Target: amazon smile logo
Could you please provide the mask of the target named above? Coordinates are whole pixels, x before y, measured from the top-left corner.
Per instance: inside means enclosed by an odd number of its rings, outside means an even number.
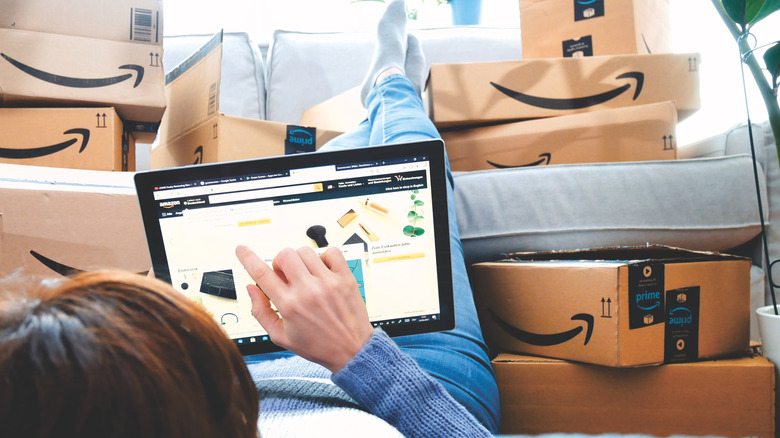
[[[203,159],[203,147],[204,146],[200,145],[195,149],[194,154],[196,158],[193,164],[196,165],[201,163]]]
[[[531,345],[540,346],[550,346],[562,344],[574,338],[583,331],[583,327],[579,326],[563,332],[551,334],[539,334],[526,331],[513,326],[496,315],[492,310],[488,309],[491,318],[507,333],[514,338],[520,341]],[[572,316],[570,320],[575,321],[579,320],[585,322],[587,328],[584,341],[584,345],[588,344],[592,334],[594,323],[594,318],[591,314],[580,313]]]
[[[75,144],[79,141],[79,136],[53,145],[25,149],[9,148],[4,148],[0,147],[0,158],[15,159],[27,159],[40,157],[57,153]],[[88,144],[90,136],[90,130],[81,128],[68,129],[62,134],[67,135],[72,135],[80,136],[81,141],[81,145],[78,152],[82,153]]]
[[[500,169],[507,168],[530,167],[544,165],[549,165],[551,161],[551,153],[543,153],[539,155],[540,159],[536,161],[530,163],[515,165],[509,165],[499,164],[489,160],[486,160],[487,163],[492,166]]]
[[[585,108],[601,104],[619,96],[631,88],[632,82],[603,93],[588,96],[573,98],[548,98],[530,95],[509,89],[493,82],[489,83],[502,93],[509,97],[531,106],[547,109],[556,110],[568,110]],[[644,79],[644,74],[640,72],[627,72],[616,77],[616,79],[632,79],[636,82],[633,100],[636,100],[642,91]]]
[[[58,262],[51,259],[31,249],[30,253],[33,257],[45,266],[55,272],[63,276],[67,277],[71,277],[81,273],[87,272],[87,271],[69,266]],[[144,272],[140,272],[137,274],[143,275],[147,275],[148,271]]]
[[[133,73],[128,73],[111,77],[101,78],[77,78],[58,75],[37,69],[12,58],[2,52],[0,55],[12,65],[23,72],[40,80],[61,86],[76,88],[96,88],[109,86],[123,82],[133,77]],[[126,64],[118,67],[121,70],[130,70],[134,71],[136,77],[133,86],[135,89],[141,82],[144,75],[144,67],[133,64]]]

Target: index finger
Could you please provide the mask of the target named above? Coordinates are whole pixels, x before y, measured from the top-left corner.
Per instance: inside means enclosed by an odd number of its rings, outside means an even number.
[[[285,283],[280,279],[274,271],[249,248],[243,245],[239,245],[236,249],[236,255],[241,263],[247,271],[251,277],[269,298],[274,299],[277,291],[285,287]]]

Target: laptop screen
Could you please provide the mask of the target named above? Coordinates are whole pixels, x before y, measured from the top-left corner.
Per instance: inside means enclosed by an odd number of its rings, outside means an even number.
[[[435,141],[330,152],[322,152],[139,172],[135,179],[155,275],[205,307],[244,354],[278,350],[252,315],[246,286],[253,282],[235,256],[236,245],[245,244],[269,264],[281,249],[308,246],[320,253],[329,247],[339,247],[354,275],[373,326],[381,326],[391,337],[450,329],[454,323],[443,142]]]

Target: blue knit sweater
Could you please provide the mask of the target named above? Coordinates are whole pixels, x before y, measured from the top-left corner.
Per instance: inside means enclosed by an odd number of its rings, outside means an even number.
[[[331,374],[327,369],[296,356],[263,363],[248,365],[261,396],[258,427],[263,437],[322,436],[358,436],[375,437],[382,436],[431,437],[482,437],[491,435],[478,421],[449,395],[441,384],[427,374],[380,329],[376,329],[368,344],[337,374]]]

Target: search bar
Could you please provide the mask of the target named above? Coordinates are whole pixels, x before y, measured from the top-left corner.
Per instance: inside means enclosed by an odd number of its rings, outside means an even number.
[[[234,202],[257,199],[261,199],[280,196],[309,193],[314,193],[323,191],[323,187],[322,183],[309,183],[276,188],[262,189],[223,194],[209,195],[209,203],[213,205],[217,204]]]

